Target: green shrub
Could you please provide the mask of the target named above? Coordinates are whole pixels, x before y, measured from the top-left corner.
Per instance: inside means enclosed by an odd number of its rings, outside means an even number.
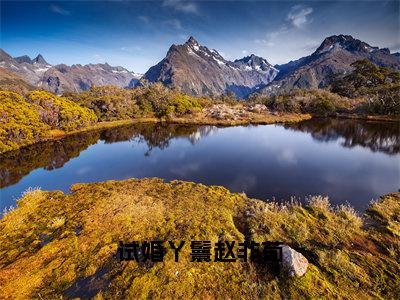
[[[310,90],[296,89],[287,94],[270,96],[256,94],[249,99],[249,103],[258,103],[265,104],[270,110],[283,112],[306,113],[313,113],[319,115],[330,115],[342,111],[350,109],[355,101],[332,93],[328,91],[320,89],[316,90]]]
[[[23,97],[13,92],[0,91],[0,153],[11,150],[16,149],[21,145],[25,145],[33,143],[46,134],[50,127],[42,122],[39,114],[34,105],[25,101]]]
[[[85,108],[72,101],[62,97],[57,96],[49,92],[41,91],[35,91],[28,93],[27,100],[33,104],[38,112],[43,122],[49,125],[53,129],[60,129],[68,131],[75,130],[96,123],[98,119],[93,111],[87,108]]]
[[[367,60],[353,62],[352,66],[356,69],[348,75],[334,81],[331,86],[331,91],[343,96],[354,98],[360,97],[366,100],[359,106],[362,112],[377,114],[394,115],[400,114],[400,73],[385,67],[380,67]]]
[[[139,113],[139,108],[133,96],[134,94],[133,90],[128,90],[112,86],[106,86],[98,87],[94,86],[90,90],[79,93],[67,93],[63,95],[67,98],[77,103],[94,111],[99,120],[104,121],[110,121],[127,119],[136,117]]]

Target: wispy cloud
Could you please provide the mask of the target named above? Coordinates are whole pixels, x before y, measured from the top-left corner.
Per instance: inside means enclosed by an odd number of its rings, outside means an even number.
[[[50,11],[51,11],[57,14],[64,15],[62,16],[66,16],[70,15],[70,11],[67,10],[57,5],[53,4],[49,6]]]
[[[302,29],[308,24],[312,21],[311,16],[313,9],[312,7],[306,7],[302,5],[295,5],[291,7],[291,8],[282,24],[279,28],[274,31],[269,32],[262,38],[253,40],[257,44],[261,44],[268,47],[272,47],[276,45],[276,40],[283,36],[296,31],[297,30]]]
[[[310,7],[306,7],[302,5],[296,5],[291,8],[291,9],[287,16],[287,20],[295,27],[298,28],[302,28],[311,21],[310,17],[314,9]]]
[[[125,46],[118,48],[122,51],[127,52],[137,52],[143,50],[142,47],[138,46]]]
[[[102,62],[106,61],[105,60],[103,56],[100,54],[96,53],[92,55],[92,58],[97,61]]]
[[[167,20],[163,22],[164,24],[165,25],[170,27],[174,29],[180,30],[183,29],[182,25],[180,21],[181,20],[175,19],[169,19],[171,20]]]
[[[272,47],[275,46],[276,42],[275,43],[276,38],[289,32],[289,28],[285,25],[274,31],[268,32],[265,36],[265,38],[259,39],[254,40],[255,43],[264,45],[268,47]]]
[[[150,22],[150,21],[149,17],[142,15],[141,15],[137,17],[139,21],[140,21],[145,24],[149,24]]]
[[[162,5],[165,7],[169,7],[177,11],[184,12],[182,13],[187,13],[198,14],[199,12],[197,4],[195,4],[195,3],[183,0],[164,0]]]

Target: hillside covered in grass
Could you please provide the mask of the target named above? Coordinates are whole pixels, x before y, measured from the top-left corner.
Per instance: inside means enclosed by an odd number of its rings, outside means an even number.
[[[395,299],[399,297],[400,265],[398,259],[400,252],[400,193],[390,194],[371,205],[362,218],[347,206],[332,208],[326,198],[314,197],[304,206],[294,203],[283,205],[250,199],[243,194],[233,194],[224,188],[179,181],[164,182],[160,179],[130,179],[123,181],[73,185],[69,195],[59,191],[50,192],[37,190],[27,192],[18,202],[18,207],[4,216],[0,223],[0,299],[25,298],[125,298],[256,298],[338,298],[357,299],[378,298]],[[152,262],[120,261],[115,258],[119,241],[127,242],[152,240],[175,241],[209,240],[213,243],[222,240],[280,241],[302,253],[310,262],[307,273],[302,277],[273,276],[267,266],[254,262],[191,262],[188,244],[181,252],[179,262],[175,262],[173,252],[167,251],[163,262]]]

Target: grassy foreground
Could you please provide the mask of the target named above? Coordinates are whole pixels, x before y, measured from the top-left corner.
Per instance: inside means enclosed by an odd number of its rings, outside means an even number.
[[[352,209],[346,206],[331,208],[327,199],[319,197],[310,198],[309,204],[302,206],[295,203],[281,205],[250,199],[242,194],[233,194],[224,188],[179,181],[166,182],[155,178],[72,185],[70,194],[37,190],[28,192],[18,201],[18,207],[4,216],[0,221],[0,299],[28,298],[45,299],[86,297],[107,298],[260,298],[312,298],[333,297],[355,299],[381,298],[394,299],[400,295],[400,193],[386,195],[370,206],[364,217],[357,216]],[[167,252],[164,262],[154,263],[119,262],[114,257],[119,241],[170,240],[210,240],[214,243],[220,239],[227,240],[282,241],[305,255],[310,263],[307,273],[301,278],[274,277],[263,266],[252,263],[195,263],[190,261],[188,243],[183,250],[179,262],[175,262],[171,251]]]

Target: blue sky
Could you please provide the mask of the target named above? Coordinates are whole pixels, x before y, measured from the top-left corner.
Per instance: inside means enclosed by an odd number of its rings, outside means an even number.
[[[310,54],[322,41],[325,37],[334,34],[350,34],[374,46],[387,47],[393,51],[400,51],[399,22],[399,1],[203,1],[172,0],[156,1],[111,1],[107,2],[95,1],[5,1],[1,0],[1,48],[13,56],[26,54],[32,57],[40,53],[51,63],[81,64],[107,62],[113,65],[120,65],[137,72],[144,72],[164,57],[170,45],[184,43],[191,34],[203,45],[216,49],[226,58],[232,60],[254,53],[265,58],[273,64],[286,62]]]

